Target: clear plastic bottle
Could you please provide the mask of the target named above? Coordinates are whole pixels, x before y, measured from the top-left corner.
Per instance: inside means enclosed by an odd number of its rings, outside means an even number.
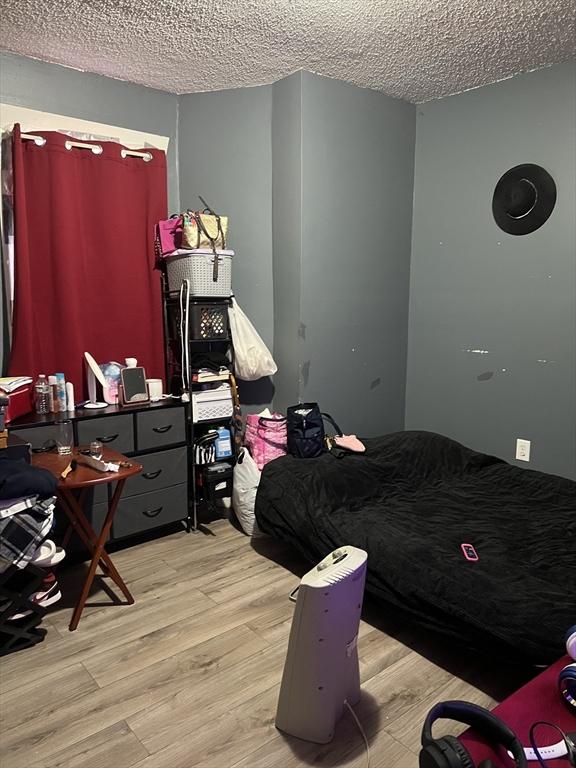
[[[50,412],[59,412],[58,402],[56,390],[57,384],[56,375],[48,375],[48,381],[50,388]]]
[[[58,402],[58,409],[61,413],[67,411],[66,383],[64,373],[56,373],[56,380],[57,382],[56,391]]]
[[[46,414],[50,412],[50,385],[45,374],[40,374],[35,384],[34,390],[35,400],[35,409],[38,414]]]

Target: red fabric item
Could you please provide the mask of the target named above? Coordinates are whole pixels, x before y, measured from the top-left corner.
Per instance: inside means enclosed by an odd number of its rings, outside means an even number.
[[[104,151],[97,156],[87,149],[64,148],[70,137],[57,132],[33,131],[47,140],[43,147],[21,138],[18,124],[13,135],[15,246],[15,292],[12,346],[9,367],[9,375],[49,375],[60,371],[74,384],[77,403],[85,396],[83,352],[89,351],[99,363],[114,360],[123,362],[125,357],[136,357],[148,377],[163,378],[163,324],[160,273],[154,270],[154,228],[157,221],[167,217],[166,158],[162,150],[146,149],[154,158],[149,162],[133,157],[121,158],[121,144],[97,141]]]
[[[569,656],[565,656],[506,699],[492,711],[496,716],[509,725],[525,747],[530,747],[529,732],[531,726],[535,721],[543,720],[553,723],[565,731],[576,731],[576,718],[563,702],[558,691],[557,681],[560,670],[572,661]],[[509,768],[515,763],[506,756],[504,750],[496,752],[480,737],[471,728],[459,737],[478,766],[483,759],[491,758],[497,768]],[[560,734],[553,729],[542,726],[535,731],[536,743],[543,746],[554,744],[561,740]],[[545,761],[552,768],[567,768],[569,764],[567,757]],[[527,765],[539,768],[539,763],[530,761]]]

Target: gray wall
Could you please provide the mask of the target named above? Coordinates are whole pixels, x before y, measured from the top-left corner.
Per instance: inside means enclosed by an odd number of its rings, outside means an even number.
[[[415,107],[377,93],[300,71],[271,86],[181,96],[179,119],[180,165],[180,196],[183,206],[196,206],[198,193],[231,216],[230,245],[237,250],[233,286],[239,301],[273,351],[279,370],[275,377],[274,407],[281,411],[299,400],[318,399],[326,410],[332,410],[348,429],[371,435],[403,427],[415,117]],[[247,398],[245,386],[242,400],[259,406],[269,403],[265,393]]]
[[[415,127],[415,107],[411,104],[325,77],[302,72],[302,271],[300,360],[302,365],[300,399],[320,401],[322,408],[333,415],[344,431],[367,436],[403,429],[405,386]]]
[[[516,437],[532,440],[532,460],[519,465],[576,478],[576,64],[572,62],[524,75],[496,84],[418,107],[411,286],[406,428],[440,431],[476,449],[514,461]],[[500,230],[492,219],[491,202],[494,186],[505,170],[522,163],[536,163],[547,169],[557,182],[557,206],[545,226],[530,235],[513,237]]]
[[[216,210],[226,213],[230,219],[229,245],[236,253],[233,269],[234,290],[238,300],[266,342],[273,345],[272,272],[272,211],[271,128],[272,90],[270,86],[257,87],[186,95],[180,97],[179,124],[180,162],[180,197],[182,208],[198,209],[201,203],[197,195],[202,195]]]
[[[202,195],[213,208],[227,214],[230,219],[229,244],[236,253],[233,263],[233,288],[238,301],[268,346],[272,349],[274,324],[272,276],[272,155],[271,142],[272,86],[256,87],[186,95],[180,97],[179,120],[178,124],[180,153],[180,197],[182,208],[198,209],[201,204],[197,195]],[[257,410],[271,402],[273,391],[271,381],[266,380],[253,384],[240,383],[241,397],[246,411]]]

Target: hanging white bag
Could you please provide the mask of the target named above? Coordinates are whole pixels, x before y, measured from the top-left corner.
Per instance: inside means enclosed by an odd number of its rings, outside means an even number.
[[[228,309],[229,322],[234,350],[235,361],[234,365],[236,376],[240,379],[246,381],[254,381],[263,377],[273,375],[278,370],[270,352],[252,324],[233,297],[231,305]]]
[[[255,516],[255,501],[261,474],[255,462],[246,448],[241,448],[233,473],[233,480],[232,503],[236,516],[244,532],[251,537],[259,534]]]

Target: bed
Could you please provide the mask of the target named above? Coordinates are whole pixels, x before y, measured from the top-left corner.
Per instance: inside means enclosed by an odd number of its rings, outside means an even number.
[[[338,459],[328,453],[316,459],[299,460],[287,455],[265,466],[256,498],[256,518],[261,531],[292,545],[313,564],[339,545],[350,544],[365,549],[368,554],[367,591],[386,604],[406,613],[422,626],[450,635],[471,647],[533,663],[548,663],[562,655],[564,631],[576,622],[576,484],[568,479],[516,467],[498,458],[476,452],[438,433],[407,431],[364,440],[367,453]],[[479,560],[467,560],[461,544],[472,544]]]

